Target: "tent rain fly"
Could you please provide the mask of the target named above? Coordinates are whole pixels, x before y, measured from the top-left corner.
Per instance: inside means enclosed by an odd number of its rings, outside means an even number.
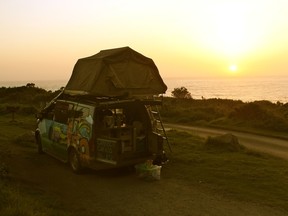
[[[107,50],[103,50],[92,56],[80,59],[76,62],[70,79],[65,88],[64,93],[74,95],[90,95],[104,97],[114,97],[125,96],[129,97],[140,96],[148,96],[162,94],[166,92],[167,86],[165,85],[153,60],[139,53],[128,47],[123,47]]]

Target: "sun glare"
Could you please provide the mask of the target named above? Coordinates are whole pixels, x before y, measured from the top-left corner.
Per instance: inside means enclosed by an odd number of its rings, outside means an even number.
[[[233,64],[234,65],[230,65],[229,68],[230,72],[232,73],[236,73],[237,69],[237,65]]]
[[[207,9],[209,16],[204,17],[200,16],[202,25],[199,31],[199,38],[201,46],[207,51],[227,60],[234,59],[237,61],[247,58],[248,54],[253,52],[260,46],[262,39],[263,29],[261,25],[258,25],[258,21],[249,9],[247,2],[234,2],[226,1],[221,4],[215,5]],[[235,72],[237,70],[237,66],[229,67],[231,72]]]

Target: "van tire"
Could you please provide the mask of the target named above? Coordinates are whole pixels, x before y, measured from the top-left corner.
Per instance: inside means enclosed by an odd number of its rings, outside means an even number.
[[[40,131],[36,131],[35,133],[35,137],[37,148],[37,150],[39,154],[43,154],[43,151],[41,138],[39,132]]]
[[[74,148],[71,148],[69,152],[69,162],[71,169],[72,167],[73,172],[78,174],[81,173],[82,169],[81,164],[79,158],[79,156],[77,152]]]

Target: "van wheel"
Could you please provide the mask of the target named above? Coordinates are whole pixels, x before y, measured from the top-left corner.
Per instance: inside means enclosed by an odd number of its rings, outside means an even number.
[[[40,134],[36,132],[35,138],[37,147],[37,150],[39,154],[42,154],[43,152],[42,144]]]
[[[71,169],[72,167],[73,172],[77,173],[77,174],[81,172],[82,168],[80,162],[79,157],[75,149],[72,148],[69,152],[69,162]]]

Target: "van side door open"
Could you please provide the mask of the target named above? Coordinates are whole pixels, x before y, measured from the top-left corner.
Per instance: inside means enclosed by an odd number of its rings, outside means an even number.
[[[54,114],[53,123],[50,128],[49,136],[52,141],[52,148],[50,152],[49,153],[61,160],[63,161],[67,161],[67,135],[68,127],[67,123],[68,123],[69,116],[74,107],[73,103],[71,103],[63,101],[57,101],[55,105],[55,109]]]

